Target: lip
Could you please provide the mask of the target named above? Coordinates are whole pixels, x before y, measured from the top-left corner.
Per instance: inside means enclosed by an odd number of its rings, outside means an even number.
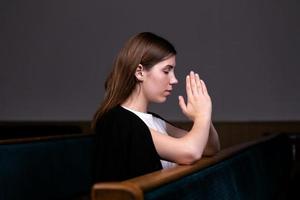
[[[171,94],[172,90],[165,90],[165,91],[169,96]]]

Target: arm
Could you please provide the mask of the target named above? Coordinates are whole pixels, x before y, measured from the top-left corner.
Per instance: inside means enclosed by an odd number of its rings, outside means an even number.
[[[211,126],[211,101],[204,83],[199,77],[198,75],[191,72],[189,76],[187,76],[186,80],[187,102],[186,104],[182,96],[179,97],[179,104],[184,114],[188,117],[193,121],[193,125],[190,131],[186,134],[182,134],[182,137],[176,138],[166,135],[161,134],[151,129],[152,139],[153,137],[154,144],[158,153],[162,158],[175,162],[179,164],[190,164],[201,158],[203,154],[209,139],[209,134]]]
[[[206,146],[203,153],[203,156],[211,156],[215,155],[219,150],[220,152],[220,146],[219,137],[217,132],[212,122],[211,121],[210,127],[208,139]],[[168,123],[166,123],[166,127],[167,133],[171,136],[176,138],[180,138],[184,136],[189,132],[173,125]]]

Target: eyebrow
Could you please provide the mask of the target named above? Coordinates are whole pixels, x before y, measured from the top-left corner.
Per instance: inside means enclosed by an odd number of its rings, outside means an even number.
[[[166,65],[165,68],[174,69],[174,66],[170,65]]]

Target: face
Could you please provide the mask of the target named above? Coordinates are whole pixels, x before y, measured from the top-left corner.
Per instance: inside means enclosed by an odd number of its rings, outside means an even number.
[[[175,76],[174,70],[176,63],[175,56],[171,56],[171,57],[165,60],[160,62],[155,65],[150,69],[149,70],[143,69],[143,79],[140,86],[141,86],[141,91],[143,95],[148,102],[153,102],[160,103],[165,101],[168,95],[169,96],[170,95],[173,88],[173,85],[178,83],[178,81]]]

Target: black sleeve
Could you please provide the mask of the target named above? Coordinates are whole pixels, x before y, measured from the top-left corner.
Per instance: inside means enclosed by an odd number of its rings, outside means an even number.
[[[118,112],[110,112],[97,123],[96,129],[95,173],[95,181],[119,181],[131,178],[148,173],[161,169],[160,159],[155,149],[150,131],[144,123],[136,116],[132,113],[126,113],[128,112],[118,110]]]

